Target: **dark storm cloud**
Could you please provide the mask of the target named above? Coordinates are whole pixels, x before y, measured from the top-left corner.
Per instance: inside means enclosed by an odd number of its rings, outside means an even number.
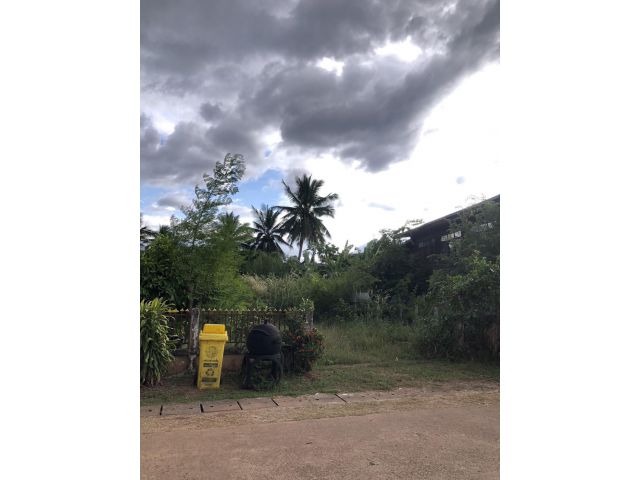
[[[195,172],[209,170],[213,164],[210,151],[212,146],[207,144],[202,127],[194,123],[181,123],[177,125],[173,133],[167,137],[162,145],[160,141],[160,134],[154,126],[147,122],[141,122],[141,176],[143,180],[152,183],[179,183],[186,180],[192,180]]]
[[[157,149],[160,143],[160,134],[153,126],[151,118],[143,113],[140,119],[141,141],[141,165],[144,167],[145,162]]]
[[[164,196],[157,200],[158,201],[154,204],[158,207],[168,207],[176,209],[180,209],[184,205],[189,204],[189,199],[183,194],[170,194]]]
[[[230,118],[216,127],[207,128],[194,122],[182,122],[177,124],[174,132],[167,136],[165,141],[161,143],[161,136],[154,126],[147,121],[141,120],[141,166],[141,176],[144,181],[153,184],[160,184],[164,183],[175,184],[198,181],[204,172],[210,172],[217,161],[221,161],[227,153],[242,153],[247,161],[254,164],[259,162],[259,148],[252,134],[244,129],[242,124]]]
[[[221,104],[217,103],[215,105],[210,103],[211,102],[206,102],[201,105],[200,110],[200,114],[204,120],[209,122],[213,122],[221,118],[223,111],[221,107]]]
[[[405,36],[414,11],[425,12],[431,10],[428,2],[369,0],[305,0],[301,1],[227,0],[195,0],[175,1],[141,0],[141,53],[144,69],[160,73],[192,76],[207,70],[212,65],[228,61],[239,62],[248,58],[272,55],[282,58],[308,60],[330,56],[342,57],[361,52],[365,52],[389,39],[393,40]]]
[[[392,61],[381,62],[374,67],[346,64],[341,78],[310,68],[289,67],[263,83],[262,88],[251,103],[256,112],[277,111],[281,119],[281,133],[285,141],[315,150],[331,149],[342,158],[362,161],[365,169],[376,171],[386,168],[389,163],[406,159],[417,142],[425,113],[462,78],[485,62],[498,56],[498,7],[488,9],[484,16],[474,17],[449,41],[450,49],[446,55],[434,55],[425,59],[396,82],[401,65]]]
[[[375,172],[408,157],[417,143],[427,112],[463,78],[499,56],[499,1],[450,1],[304,0],[299,2],[253,1],[141,1],[141,60],[143,95],[158,95],[181,103],[197,97],[200,117],[181,123],[160,147],[158,133],[147,117],[141,128],[141,159],[143,180],[183,181],[197,177],[228,152],[244,153],[250,168],[257,171],[265,165],[263,136],[279,129],[283,140],[277,154],[296,151],[304,155],[332,153],[347,161],[358,160],[362,168]],[[424,52],[414,64],[375,55],[373,50],[388,41],[403,41],[408,34]],[[314,66],[322,57],[332,57],[345,63],[341,77]]]

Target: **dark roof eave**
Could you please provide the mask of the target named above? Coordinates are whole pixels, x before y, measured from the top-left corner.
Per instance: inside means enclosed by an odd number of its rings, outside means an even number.
[[[500,199],[500,194],[464,208],[452,213],[426,223],[408,231],[402,236],[414,238],[416,236],[423,235],[431,231],[441,230],[443,228],[449,226],[449,222],[457,217],[461,212],[477,206],[487,202],[492,201],[499,203]]]

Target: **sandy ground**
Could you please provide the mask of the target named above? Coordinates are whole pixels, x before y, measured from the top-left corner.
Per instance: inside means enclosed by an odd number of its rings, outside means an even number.
[[[441,479],[494,479],[499,477],[499,387],[494,384],[465,389],[444,389],[440,391],[404,391],[393,397],[388,396],[381,400],[352,403],[270,408],[252,410],[141,418],[141,479]]]

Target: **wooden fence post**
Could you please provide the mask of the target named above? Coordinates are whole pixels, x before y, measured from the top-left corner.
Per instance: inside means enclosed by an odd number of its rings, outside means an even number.
[[[195,361],[197,354],[198,344],[199,322],[199,318],[200,312],[199,308],[192,308],[190,311],[191,317],[190,322],[188,342],[188,351],[189,359],[188,372],[195,372]]]

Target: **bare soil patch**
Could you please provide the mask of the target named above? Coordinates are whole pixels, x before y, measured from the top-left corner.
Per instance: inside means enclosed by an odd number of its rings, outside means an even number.
[[[280,479],[410,479],[417,478],[444,479],[499,479],[499,387],[495,385],[463,385],[459,384],[406,391],[392,399],[358,403],[305,405],[297,407],[283,407],[244,411],[225,411],[208,414],[141,418],[141,478],[168,479],[199,479],[222,478],[247,479],[263,478]]]
[[[313,418],[329,418],[345,416],[362,415],[436,406],[492,405],[499,402],[499,385],[493,382],[451,382],[441,385],[432,385],[428,387],[399,389],[392,391],[398,396],[392,399],[389,394],[383,401],[377,400],[340,404],[309,404],[301,402],[299,406],[286,406],[268,409],[220,411],[213,413],[174,415],[169,417],[153,416],[141,416],[141,433],[181,430],[194,430],[257,423],[270,423],[286,421],[295,421]],[[374,392],[378,394],[388,392]]]

